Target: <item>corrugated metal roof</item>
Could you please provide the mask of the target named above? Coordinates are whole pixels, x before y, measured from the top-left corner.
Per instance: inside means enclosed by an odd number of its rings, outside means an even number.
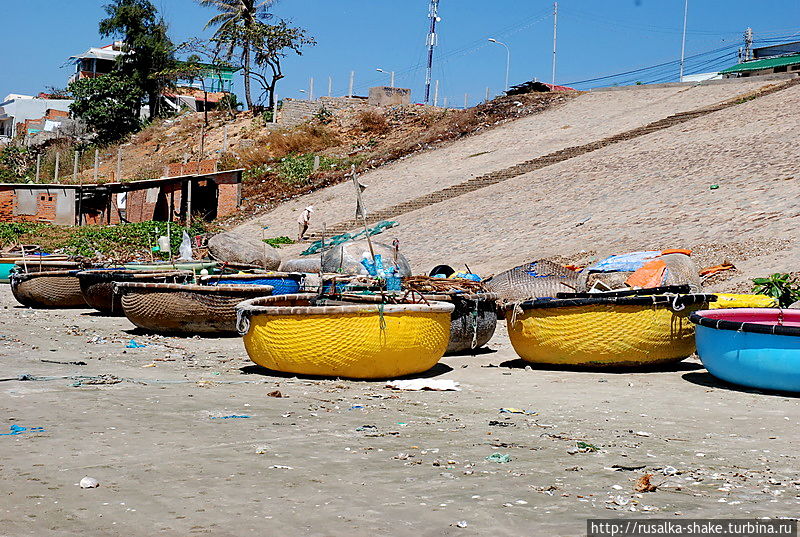
[[[786,56],[750,61],[738,64],[720,71],[723,74],[767,69],[800,63],[800,54],[795,54],[797,55]]]

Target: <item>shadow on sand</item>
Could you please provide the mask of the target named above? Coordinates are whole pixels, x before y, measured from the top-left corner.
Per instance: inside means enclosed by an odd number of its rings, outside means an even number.
[[[656,364],[651,366],[623,367],[612,367],[604,366],[600,367],[529,363],[521,359],[516,359],[503,362],[498,366],[502,368],[519,369],[523,369],[528,366],[535,370],[550,371],[566,371],[590,373],[599,373],[618,374],[633,373],[666,372],[697,371],[705,368],[700,364],[685,362],[676,362],[664,364]]]
[[[339,377],[316,376],[288,373],[272,370],[256,365],[243,366],[239,369],[242,374],[249,375],[257,375],[266,377],[281,378],[294,378],[312,380],[345,380],[359,382],[368,382],[383,381],[388,379],[383,378],[377,379],[343,379]],[[424,372],[416,374],[399,377],[393,377],[389,380],[400,379],[425,378],[433,378],[448,373],[454,368],[438,362],[434,367]]]
[[[682,378],[687,381],[700,386],[744,393],[756,394],[777,397],[800,398],[800,393],[765,390],[732,384],[719,379],[715,377],[706,371],[701,372],[693,372],[682,375]]]

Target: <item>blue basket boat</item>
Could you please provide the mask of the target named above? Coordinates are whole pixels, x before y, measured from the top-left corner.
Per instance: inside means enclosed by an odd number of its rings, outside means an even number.
[[[268,273],[250,274],[234,274],[206,276],[199,278],[199,282],[204,285],[265,285],[273,287],[273,295],[295,294],[300,291],[305,275],[301,273],[273,272]]]
[[[691,314],[690,321],[696,324],[696,335],[697,353],[709,373],[724,381],[739,385],[768,390],[800,392],[800,310],[785,310],[774,308],[739,308],[697,311]]]

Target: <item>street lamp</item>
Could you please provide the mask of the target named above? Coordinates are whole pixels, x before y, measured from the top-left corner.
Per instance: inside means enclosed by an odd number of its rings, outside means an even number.
[[[387,73],[387,72],[380,68],[377,68],[376,71],[379,72],[386,74],[390,74],[390,87],[394,88],[395,86],[395,72],[393,71]]]
[[[493,38],[489,38],[488,41],[496,44],[501,45],[506,48],[507,54],[506,70],[505,81],[505,90],[508,91],[509,87],[509,81],[510,59],[510,50],[508,45]]]

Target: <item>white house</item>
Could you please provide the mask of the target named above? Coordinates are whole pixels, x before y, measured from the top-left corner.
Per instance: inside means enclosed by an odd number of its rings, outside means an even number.
[[[9,94],[0,103],[0,139],[4,138],[9,139],[24,133],[18,129],[24,128],[27,120],[44,120],[50,111],[57,111],[69,114],[69,108],[73,101],[68,99],[54,99],[14,94]]]

